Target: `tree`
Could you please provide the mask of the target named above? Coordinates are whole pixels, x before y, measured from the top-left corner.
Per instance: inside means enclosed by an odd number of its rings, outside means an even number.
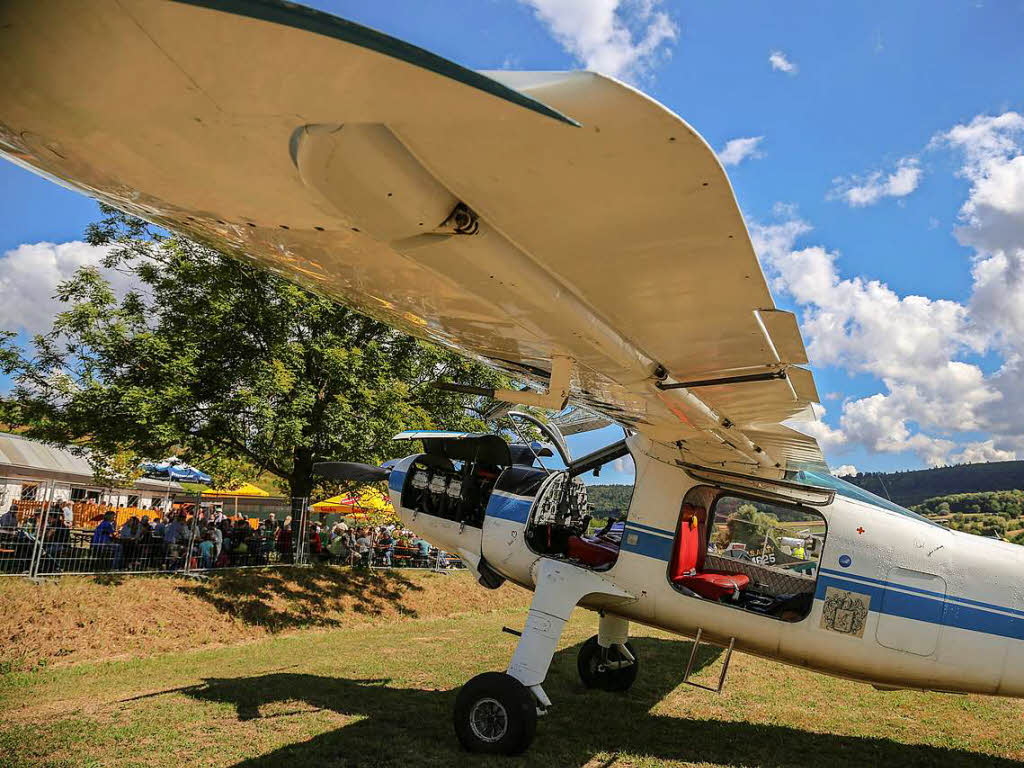
[[[773,535],[779,527],[779,521],[776,515],[761,510],[751,503],[743,503],[727,517],[725,530],[719,531],[717,545],[724,549],[731,543],[743,543],[749,551],[760,551],[767,541],[773,541]]]
[[[30,352],[16,346],[11,336],[0,337],[0,366],[17,382],[11,396],[2,406],[1,419],[31,437],[110,457],[127,451],[157,459],[173,452],[192,463],[235,477],[240,461],[279,477],[292,495],[308,496],[312,466],[318,460],[380,461],[407,449],[391,444],[393,434],[410,426],[473,430],[485,427],[469,398],[436,390],[429,383],[446,379],[483,387],[515,386],[496,372],[443,348],[415,340],[355,311],[255,267],[183,238],[165,235],[144,222],[104,206],[105,219],[89,228],[87,240],[110,248],[103,267],[131,273],[139,287],[119,299],[97,269],[84,268],[60,286],[58,296],[65,305],[49,333],[35,337]]]

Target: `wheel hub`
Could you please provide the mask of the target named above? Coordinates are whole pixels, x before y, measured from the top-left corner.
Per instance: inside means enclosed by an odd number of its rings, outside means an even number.
[[[494,698],[484,698],[477,701],[470,710],[469,723],[474,736],[484,742],[491,743],[499,741],[507,732],[509,723],[508,713],[503,705]]]

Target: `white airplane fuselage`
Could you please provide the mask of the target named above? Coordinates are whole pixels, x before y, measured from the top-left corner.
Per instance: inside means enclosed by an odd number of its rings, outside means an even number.
[[[829,505],[817,509],[828,525],[811,610],[801,621],[785,621],[679,593],[669,580],[668,567],[681,501],[688,490],[699,484],[657,445],[635,435],[628,442],[636,467],[636,481],[618,558],[609,570],[593,575],[631,595],[628,600],[595,593],[583,597],[578,605],[691,637],[701,630],[702,636],[724,644],[735,638],[735,649],[820,672],[889,687],[1024,697],[1024,547],[953,531],[915,516],[837,494]],[[537,497],[494,491],[482,527],[465,525],[402,507],[402,486],[411,457],[398,464],[390,479],[392,500],[405,525],[447,551],[459,554],[472,568],[483,557],[492,571],[530,590],[536,589],[539,564],[547,558],[530,550],[525,533]],[[866,609],[866,619],[853,627],[840,616],[827,621],[824,615],[827,598],[850,596]],[[584,569],[563,562],[563,569]]]

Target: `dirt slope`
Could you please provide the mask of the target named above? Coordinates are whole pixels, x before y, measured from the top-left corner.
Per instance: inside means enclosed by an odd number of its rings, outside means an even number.
[[[528,606],[530,593],[509,584],[496,591],[481,589],[466,572],[446,575],[412,571],[357,571],[335,568],[282,568],[218,573],[204,581],[162,576],[100,577],[66,577],[38,585],[17,577],[0,579],[0,671],[29,668],[43,664],[68,664],[89,660],[129,658],[182,649],[237,643],[299,629],[356,627],[408,617],[432,618]]]

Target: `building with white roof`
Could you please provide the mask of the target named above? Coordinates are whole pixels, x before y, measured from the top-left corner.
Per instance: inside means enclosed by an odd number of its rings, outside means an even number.
[[[62,448],[52,446],[14,434],[0,432],[0,510],[6,509],[11,502],[44,500],[105,503],[117,506],[154,508],[184,491],[177,482],[140,478],[128,488],[106,488],[97,482],[87,459]]]

